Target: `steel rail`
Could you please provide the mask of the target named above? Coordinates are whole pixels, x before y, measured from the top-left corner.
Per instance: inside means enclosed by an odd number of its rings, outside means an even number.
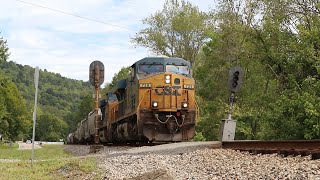
[[[236,141],[223,141],[222,144],[222,148],[226,149],[230,149],[244,151],[249,151],[250,153],[257,154],[270,154],[275,153],[280,154],[284,156],[293,155],[299,155],[304,156],[311,155],[312,160],[313,159],[320,159],[320,140],[289,140],[269,141],[265,141],[245,140],[240,140]]]

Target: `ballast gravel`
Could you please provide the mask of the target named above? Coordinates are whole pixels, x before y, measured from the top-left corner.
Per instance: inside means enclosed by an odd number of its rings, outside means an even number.
[[[298,156],[292,157],[283,157],[275,154],[267,155],[252,155],[246,152],[242,152],[223,149],[204,148],[194,149],[194,147],[186,147],[184,148],[172,149],[166,152],[166,150],[162,151],[131,153],[136,151],[132,149],[109,154],[110,153],[102,151],[100,155],[107,154],[99,157],[99,167],[104,179],[166,179],[254,179],[320,179],[320,160],[311,160],[311,156],[302,157]]]

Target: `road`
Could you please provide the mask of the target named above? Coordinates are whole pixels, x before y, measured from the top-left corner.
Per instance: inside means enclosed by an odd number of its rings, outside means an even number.
[[[27,150],[32,149],[32,143],[30,144],[28,144],[24,142],[18,142],[19,146],[18,150]],[[35,144],[34,147],[36,149],[37,149],[42,147],[37,144]]]

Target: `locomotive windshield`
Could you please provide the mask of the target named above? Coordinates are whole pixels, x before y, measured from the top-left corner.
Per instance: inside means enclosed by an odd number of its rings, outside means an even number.
[[[167,72],[171,72],[179,74],[185,74],[183,75],[189,74],[189,67],[184,65],[166,65],[166,70]]]
[[[142,73],[154,73],[163,72],[164,70],[164,69],[163,65],[159,64],[143,64],[139,66],[139,72]]]

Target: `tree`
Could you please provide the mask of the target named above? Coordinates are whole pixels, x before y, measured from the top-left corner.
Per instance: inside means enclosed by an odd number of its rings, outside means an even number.
[[[14,83],[9,80],[11,79],[4,77],[0,72],[0,122],[1,126],[0,129],[1,133],[5,135],[8,139],[16,140],[20,134],[22,137],[26,135],[31,125],[31,119],[30,115],[28,115],[25,101]]]
[[[62,77],[56,74],[51,72],[47,72],[40,70],[39,86],[38,107],[45,112],[53,115],[59,118],[63,119],[69,112],[73,112],[77,111],[78,106],[82,98],[89,93],[92,94],[92,86],[87,82],[80,81]],[[5,62],[0,66],[0,72],[10,79],[15,83],[22,95],[26,102],[28,109],[32,109],[34,105],[34,68],[27,65],[21,65],[11,61]],[[29,112],[31,116],[33,112]]]
[[[265,68],[257,60],[259,57],[254,44],[254,40],[252,36],[253,30],[250,26],[250,19],[246,19],[241,16],[239,8],[234,1],[221,1],[218,11],[214,14],[216,22],[215,23],[217,27],[214,32],[209,35],[210,39],[203,48],[195,67],[195,76],[197,84],[197,94],[201,100],[199,103],[202,108],[198,131],[202,132],[206,139],[215,140],[219,139],[219,127],[221,119],[225,119],[227,114],[228,104],[227,100],[230,95],[227,84],[228,80],[228,72],[231,67],[236,66],[241,66],[246,75],[245,83],[240,92],[236,94],[237,103],[234,106],[234,113],[235,117],[238,121],[237,126],[237,137],[248,139],[255,138],[256,134],[254,129],[259,111],[253,104],[260,102],[258,97],[261,97],[261,93],[263,92],[266,79],[260,78],[265,76],[264,71],[260,70]],[[250,114],[240,113],[245,112],[245,108]]]
[[[131,75],[131,68],[130,66],[128,67],[122,67],[118,73],[114,74],[114,75],[110,84],[109,83],[110,88],[112,88],[116,86],[118,81],[129,78]]]
[[[4,37],[0,37],[0,65],[4,62],[8,60],[10,53],[9,54],[9,49],[7,45],[7,41],[2,38]]]
[[[65,138],[67,133],[67,128],[68,126],[63,120],[56,117],[50,114],[46,113],[44,113],[37,118],[36,133],[36,140],[45,141],[58,141]]]
[[[159,11],[142,21],[148,27],[138,32],[132,40],[135,45],[148,48],[154,53],[171,57],[180,57],[193,63],[194,62],[199,51],[207,39],[207,32],[213,30],[213,24],[212,26],[210,15],[200,11],[198,8],[190,3],[183,0],[166,0],[164,5],[162,11]]]
[[[24,136],[27,132],[30,125],[30,121],[27,113],[25,100],[24,100],[17,87],[10,79],[5,76],[0,72],[0,125],[1,123],[0,129],[0,133],[13,140],[17,139],[19,135]],[[1,36],[0,41],[0,65],[6,63],[9,57],[9,49],[7,45],[7,41],[2,38]]]
[[[73,132],[76,130],[78,123],[84,119],[93,109],[94,111],[94,99],[93,99],[91,94],[86,94],[82,99],[80,103],[77,107],[77,111],[68,113],[64,118],[66,123],[68,124],[68,129],[67,131],[68,133]]]
[[[117,86],[118,81],[125,79],[130,78],[131,74],[131,67],[129,66],[127,67],[122,67],[118,73],[115,73],[113,77],[111,82],[106,85],[102,90],[102,93],[105,94],[109,91],[116,86]]]
[[[87,94],[87,95],[83,97],[81,102],[78,108],[77,114],[77,118],[79,119],[78,123],[79,122],[85,118],[94,108],[95,107],[94,104],[94,99],[93,99],[91,94]]]
[[[319,23],[320,12],[319,6],[320,2],[294,0],[296,1],[285,1],[281,2],[271,1],[264,1],[265,17],[264,16],[263,31],[258,34],[262,47],[265,51],[265,62],[271,65],[278,80],[278,90],[279,96],[273,105],[273,116],[268,117],[268,126],[276,132],[271,134],[271,138],[294,139],[314,139],[320,137],[320,124],[319,120],[320,114],[319,105],[320,101],[319,94],[319,87],[320,73],[319,69],[320,55],[320,40],[316,34],[320,34]],[[274,38],[270,38],[271,34]]]
[[[3,95],[1,93],[0,100],[0,122],[1,126],[0,127],[0,134],[8,136],[9,134],[8,130],[9,128],[9,123],[7,119],[7,118],[9,114],[9,111],[8,113],[7,108],[5,104],[5,99]]]
[[[319,96],[320,78],[319,67],[320,41],[316,34],[320,34],[319,23],[319,3],[308,1],[285,1],[267,0],[263,1],[253,0],[248,1],[238,0],[231,1],[227,0],[221,0],[218,11],[214,14],[217,27],[214,33],[210,35],[211,40],[203,47],[200,59],[196,64],[195,76],[197,80],[197,92],[201,99],[200,103],[203,108],[201,113],[202,117],[198,127],[207,140],[215,136],[212,132],[213,124],[218,124],[219,120],[225,116],[222,112],[226,109],[226,103],[224,99],[228,96],[225,83],[227,79],[225,76],[229,68],[238,64],[245,70],[245,79],[242,89],[237,95],[237,101],[234,107],[234,117],[237,121],[237,127],[236,138],[245,139],[315,139],[320,137],[320,113],[319,109],[320,100]],[[218,90],[213,92],[211,87]]]

